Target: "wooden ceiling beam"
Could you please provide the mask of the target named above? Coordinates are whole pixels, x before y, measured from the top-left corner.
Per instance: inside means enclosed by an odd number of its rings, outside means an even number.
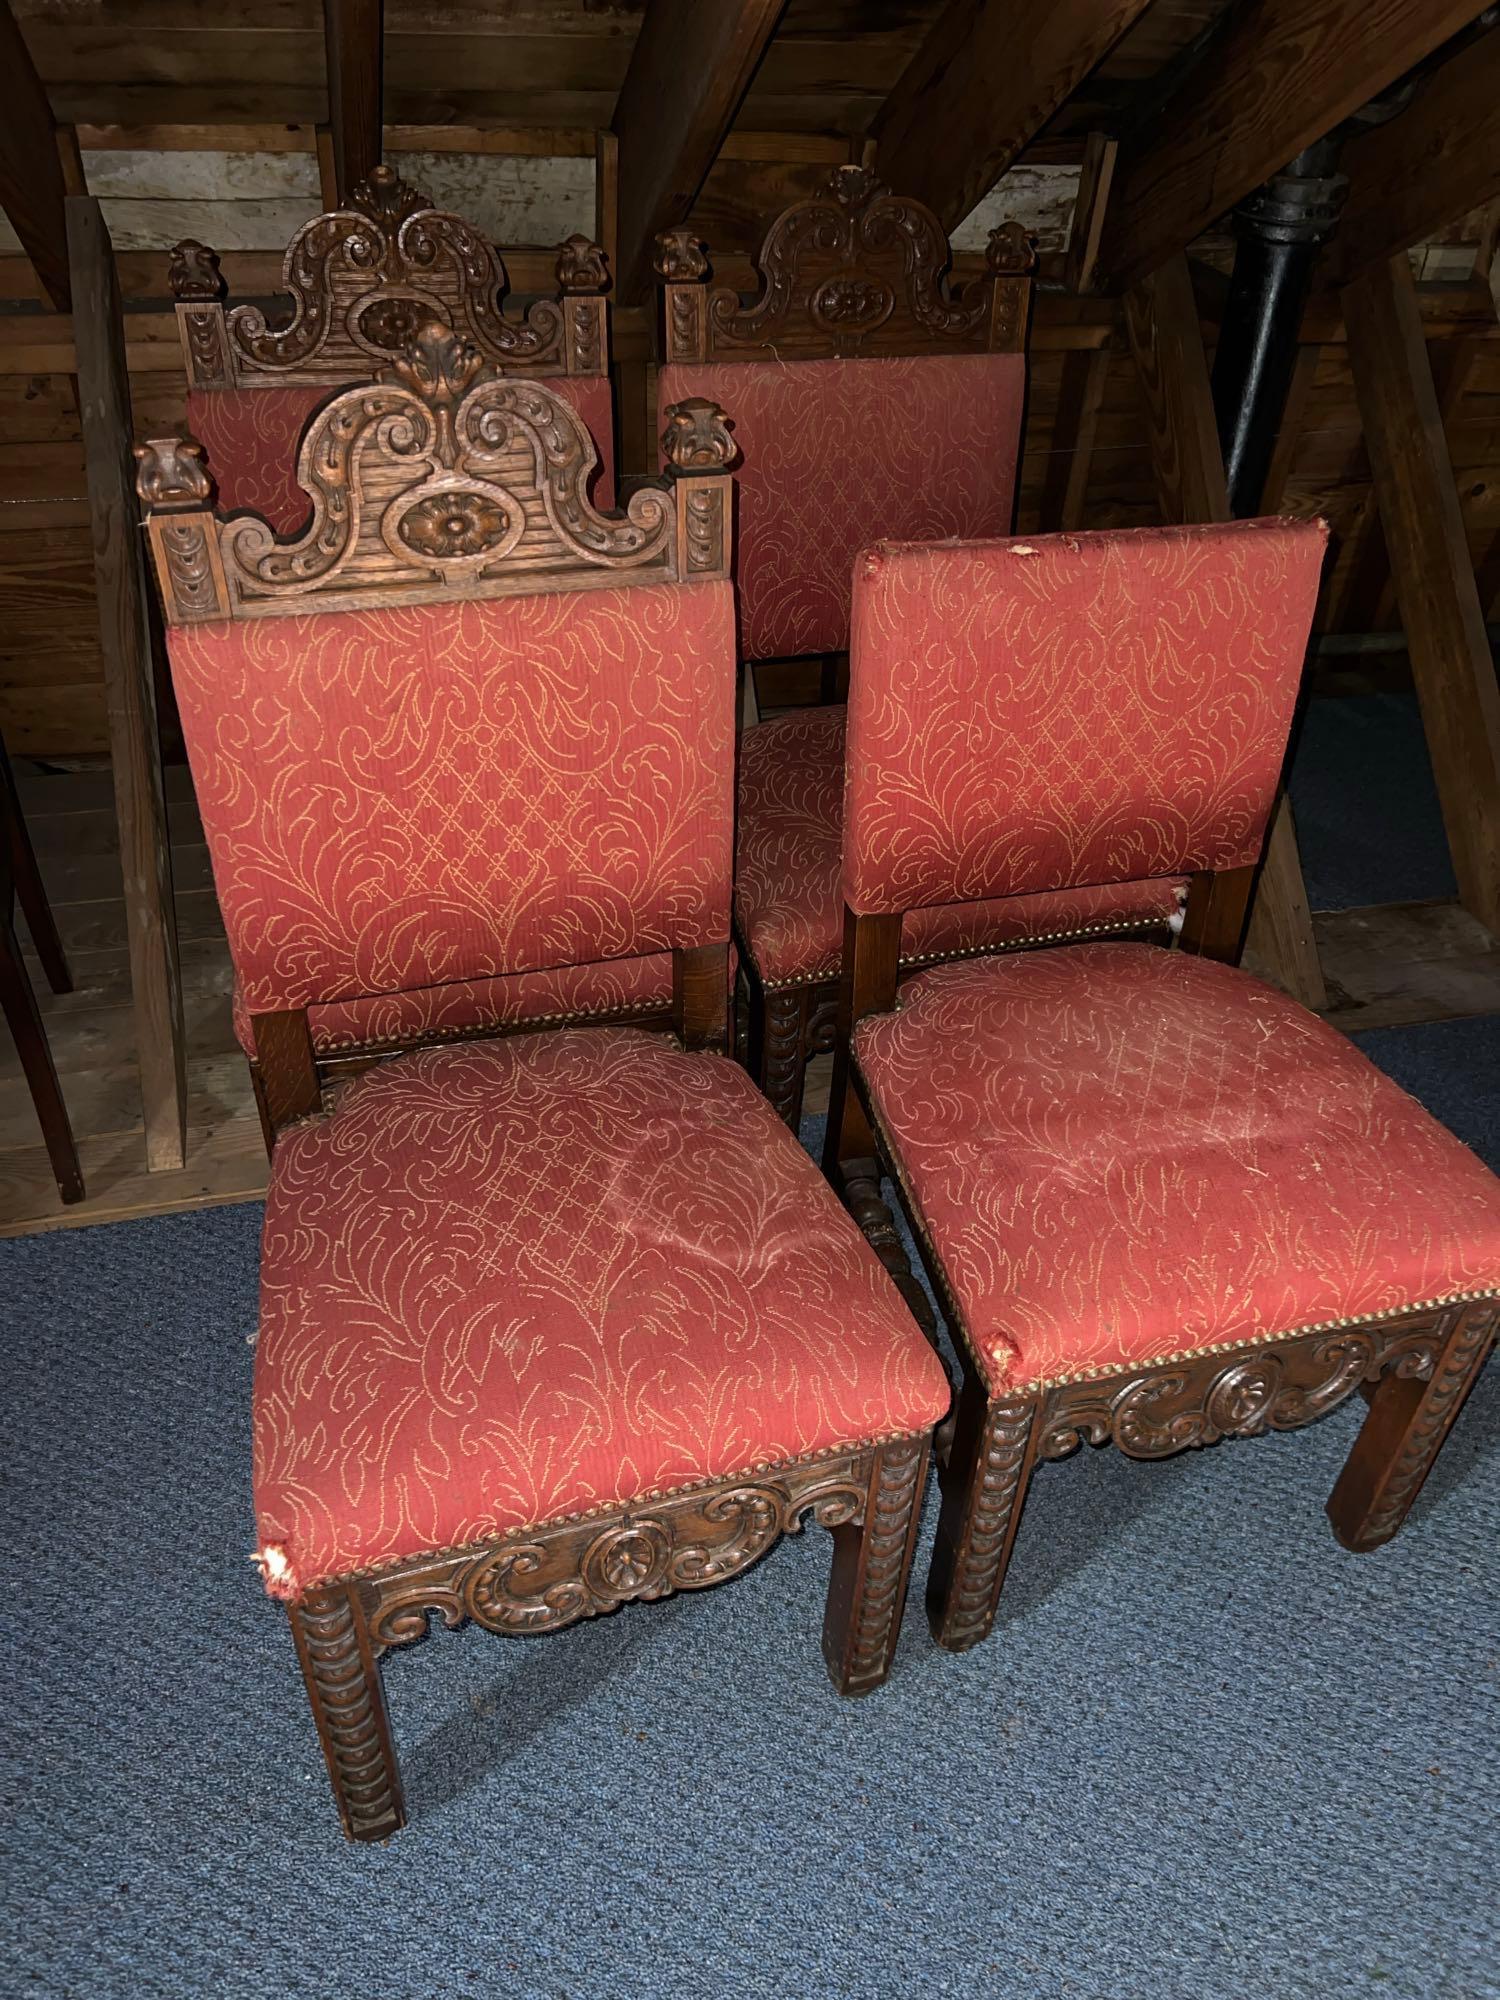
[[[1483,11],[1478,0],[1264,0],[1235,11],[1156,118],[1121,143],[1100,250],[1100,280],[1116,289],[1160,266],[1303,150],[1392,83]]]
[[[1500,27],[1460,50],[1421,84],[1413,104],[1395,118],[1358,136],[1346,146],[1339,165],[1351,183],[1345,207],[1319,276],[1340,285],[1416,243],[1421,242],[1500,194]]]
[[[651,284],[653,241],[658,232],[683,222],[733,121],[786,3],[782,0],[650,0],[612,118],[619,157],[617,298],[629,305],[644,297]]]
[[[971,211],[1095,65],[1144,12],[1149,0],[949,0],[873,122],[877,172],[895,192],[924,201],[949,231]]]
[[[329,119],[337,200],[343,206],[354,188],[382,161],[383,45],[383,0],[323,0]]]
[[[8,0],[0,0],[0,206],[8,217],[51,302],[62,312],[72,309],[65,204],[66,190],[53,112]]]

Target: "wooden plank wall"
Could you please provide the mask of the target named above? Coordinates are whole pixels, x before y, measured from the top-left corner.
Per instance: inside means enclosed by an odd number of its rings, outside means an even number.
[[[69,319],[48,309],[27,262],[0,256],[0,724],[14,753],[64,757],[102,755],[107,736]],[[1108,352],[1087,475],[1071,526],[1134,526],[1158,519],[1139,387],[1110,301],[1076,300],[1044,289],[1038,298],[1018,524],[1023,533],[1061,525],[1090,355]],[[1317,621],[1324,632],[1394,630],[1398,625],[1337,309],[1315,304],[1303,333],[1311,344],[1288,426],[1284,505],[1296,512],[1322,510],[1333,522],[1337,550]],[[1489,289],[1475,277],[1423,288],[1423,307],[1439,385],[1447,385],[1447,425],[1468,538],[1487,618],[1500,616],[1500,333]],[[854,154],[860,143],[834,135],[737,133],[709,175],[691,220],[715,250],[716,271],[731,283],[749,284],[751,250],[767,216],[812,187],[831,164]],[[127,353],[137,432],[142,435],[182,426],[184,389],[174,318],[165,297],[164,252],[123,249],[117,258],[127,306]],[[482,169],[496,148],[580,164],[594,151],[592,131],[460,134],[411,128],[387,135],[389,156],[460,146],[451,168],[460,177]],[[649,396],[647,312],[624,308],[615,314],[615,350],[634,394]],[[265,296],[274,286],[280,255],[260,249],[225,251],[224,270],[234,298]],[[506,252],[516,293],[548,288],[552,252]],[[644,413],[621,412],[628,461],[648,449]],[[316,152],[313,128],[282,128],[277,143],[283,151]],[[1046,242],[1044,278],[1060,269],[1060,236]],[[1469,248],[1446,259],[1447,273],[1467,270],[1475,254]],[[107,147],[122,136],[86,130],[81,137]],[[243,134],[247,147],[264,145],[264,127]],[[1228,247],[1209,244],[1207,253],[1223,267]],[[971,253],[959,259],[960,276],[979,267]],[[1217,286],[1209,272],[1200,293],[1209,302]]]

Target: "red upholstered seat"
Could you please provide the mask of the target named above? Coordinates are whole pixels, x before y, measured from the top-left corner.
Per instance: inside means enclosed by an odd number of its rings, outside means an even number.
[[[846,712],[841,707],[795,711],[747,730],[741,739],[736,852],[735,911],[741,937],[767,989],[825,982],[837,978],[843,939],[841,872]],[[1028,941],[1167,925],[1178,912],[1184,884],[1177,876],[914,909],[903,918],[902,962],[915,964]]]
[[[948,1404],[945,1374],[849,1218],[745,1074],[724,1058],[685,1054],[665,1037],[629,1029],[571,1030],[405,1056],[356,1080],[331,1115],[286,1131],[276,1148],[262,1243],[262,1315],[255,1374],[256,1507],[277,1592],[293,1596],[316,1582],[856,1443],[927,1430]]]
[[[934,968],[908,984],[899,1013],[867,1017],[855,1030],[856,1055],[901,1180],[945,1273],[991,1393],[1002,1394],[1382,1315],[1419,1304],[1500,1290],[1500,1184],[1476,1157],[1343,1038],[1293,1002],[1230,966],[1124,941]]]
[[[666,366],[659,374],[658,409],[695,395],[719,401],[729,418],[742,456],[736,467],[736,572],[742,657],[753,660],[843,649],[848,643],[852,567],[857,551],[878,539],[924,540],[1006,534],[1011,526],[1025,376],[1024,357],[1012,353],[856,360],[733,362]]]
[[[305,422],[318,406],[340,390],[331,385],[301,385],[189,392],[187,409],[190,431],[204,445],[209,467],[218,485],[217,507],[225,513],[248,509],[262,515],[280,534],[293,535],[304,526],[310,512],[308,498],[296,478],[298,445]],[[613,412],[611,386],[606,376],[544,378],[546,386],[570,402],[592,434],[601,461],[590,492],[595,505],[603,510],[614,507]]]

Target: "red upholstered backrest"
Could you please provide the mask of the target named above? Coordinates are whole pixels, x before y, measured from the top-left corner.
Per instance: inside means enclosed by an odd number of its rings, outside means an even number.
[[[306,524],[311,505],[295,475],[301,432],[312,413],[339,389],[315,385],[188,392],[188,428],[203,446],[218,489],[217,508],[225,513],[248,509],[262,515],[279,534],[293,535]],[[601,461],[589,491],[596,508],[611,509],[615,503],[612,390],[608,376],[546,377],[543,383],[573,405],[593,437]]]
[[[742,654],[751,660],[843,649],[848,643],[851,580],[855,555],[876,540],[929,540],[1006,534],[1011,528],[1025,382],[1025,358],[1014,353],[958,356],[674,365],[659,371],[658,410],[690,396],[707,396],[723,405],[742,455],[736,466],[736,580],[740,604]]]
[[[1258,857],[1284,753],[1319,583],[1327,527],[1320,521],[1266,520],[932,547],[880,546],[861,556],[854,587],[843,863],[845,901],[860,914],[888,913],[943,903],[1248,865]]]
[[[735,652],[734,609],[730,584],[641,585],[508,599],[169,627],[173,678],[232,953],[251,1013],[723,941],[729,936]]]
[[[225,513],[248,509],[263,516],[279,534],[292,535],[305,525],[312,503],[295,479],[300,435],[309,416],[334,390],[314,386],[215,391],[190,390],[187,405],[188,428],[205,449],[208,466],[218,486],[217,507]]]

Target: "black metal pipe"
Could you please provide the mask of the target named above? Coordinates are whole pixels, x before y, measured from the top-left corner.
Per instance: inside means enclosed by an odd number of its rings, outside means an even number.
[[[1237,246],[1214,365],[1212,387],[1232,514],[1252,515],[1260,504],[1295,367],[1300,326],[1319,247],[1334,228],[1348,183],[1335,171],[1342,135],[1337,133],[1316,142],[1233,211]]]

